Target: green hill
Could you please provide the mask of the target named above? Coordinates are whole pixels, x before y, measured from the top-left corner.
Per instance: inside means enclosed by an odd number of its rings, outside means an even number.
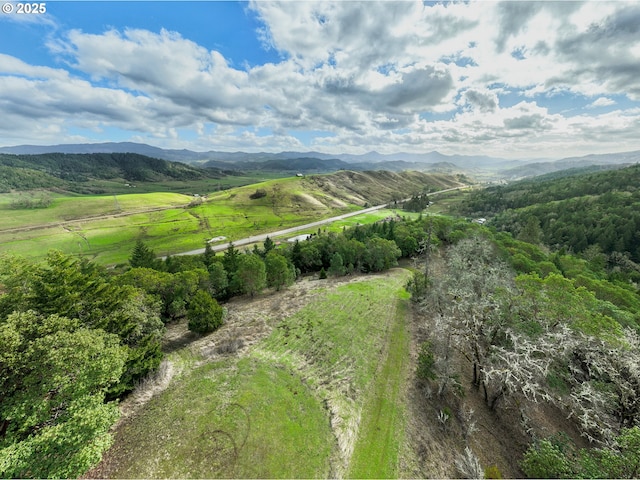
[[[110,153],[76,154],[51,153],[39,155],[18,155],[0,154],[0,192],[21,191],[37,189],[61,189],[81,193],[103,193],[92,181],[115,180],[129,183],[136,182],[155,182],[171,180],[190,181],[205,178],[221,178],[225,174],[219,169],[203,169],[176,162],[171,162],[134,153]]]
[[[564,248],[580,254],[592,246],[606,254],[617,252],[628,255],[635,263],[640,261],[640,164],[630,167],[613,171],[580,173],[560,178],[529,180],[475,192],[460,205],[461,213],[476,217],[490,217],[489,225],[534,242],[538,241],[555,249]]]

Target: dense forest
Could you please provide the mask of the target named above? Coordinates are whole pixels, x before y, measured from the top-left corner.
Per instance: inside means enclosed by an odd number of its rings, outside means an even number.
[[[205,169],[131,153],[110,153],[76,154],[51,153],[36,155],[18,155],[0,154],[0,192],[49,188],[63,188],[67,190],[84,192],[87,188],[84,184],[92,180],[108,180],[115,179],[130,182],[143,182],[169,180],[195,180],[201,178],[220,178],[225,175],[221,170],[210,168]]]
[[[640,258],[640,164],[628,168],[601,172],[580,173],[560,178],[530,180],[475,192],[460,206],[460,213],[470,216],[490,217],[489,224],[499,230],[508,231],[518,237],[531,242],[544,244],[555,250],[563,248],[591,257],[601,254],[608,256],[607,261],[616,263],[622,270],[636,269]]]

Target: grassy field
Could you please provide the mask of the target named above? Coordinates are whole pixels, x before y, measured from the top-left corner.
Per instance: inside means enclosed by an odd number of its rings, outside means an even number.
[[[404,431],[402,392],[408,348],[406,329],[407,295],[403,288],[409,274],[402,269],[335,287],[330,281],[319,283],[305,306],[295,314],[276,323],[269,335],[239,356],[210,360],[200,358],[187,348],[172,354],[173,362],[187,362],[183,374],[119,429],[114,447],[109,453],[111,470],[102,472],[113,478],[320,478],[345,476],[349,471],[354,475],[380,478],[396,476],[399,445]],[[383,459],[363,468],[373,454]],[[375,434],[379,425],[384,429],[384,435]]]
[[[50,249],[58,249],[67,253],[84,255],[103,264],[125,262],[137,239],[142,239],[161,256],[204,247],[205,240],[217,236],[224,236],[232,240],[250,235],[307,223],[325,217],[360,208],[356,206],[334,205],[317,200],[302,179],[292,178],[269,181],[210,194],[201,204],[191,205],[200,201],[192,196],[165,192],[103,196],[53,196],[50,207],[42,209],[10,209],[11,195],[0,196],[0,244],[0,252],[15,253],[40,260]],[[249,198],[260,187],[268,192],[266,197],[255,199]]]
[[[0,194],[0,253],[14,253],[38,260],[43,258],[50,249],[57,249],[69,254],[81,255],[102,264],[125,263],[138,239],[145,241],[160,257],[203,248],[208,239],[223,236],[232,241],[249,236],[300,225],[347,212],[358,211],[365,203],[364,196],[354,196],[357,185],[352,184],[352,179],[342,171],[335,175],[317,175],[301,178],[295,177],[273,179],[229,190],[216,191],[220,184],[210,180],[193,182],[183,188],[192,191],[201,188],[199,196],[168,192],[140,193],[142,188],[128,188],[124,194],[89,196],[53,193],[48,194],[51,202],[48,208],[22,209],[12,208],[17,196],[30,194]],[[368,214],[339,222],[326,229],[337,231],[350,225],[369,223],[395,214],[388,210]],[[363,189],[367,191],[377,191],[386,180],[400,189],[404,186],[403,177],[382,173],[380,178],[370,173]],[[411,177],[409,185],[429,179]],[[253,177],[224,177],[246,182]],[[153,185],[160,190],[172,186],[158,183]],[[266,194],[259,198],[251,198],[259,190]],[[31,193],[36,199],[45,193]],[[413,216],[399,210],[401,216]]]

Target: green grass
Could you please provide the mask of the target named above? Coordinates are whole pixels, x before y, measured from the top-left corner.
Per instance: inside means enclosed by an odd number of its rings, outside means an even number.
[[[251,235],[299,225],[359,208],[354,206],[338,209],[315,202],[309,196],[315,193],[304,179],[286,178],[214,193],[201,205],[185,208],[194,198],[186,195],[164,192],[102,196],[53,196],[50,208],[17,210],[9,208],[11,195],[0,196],[0,213],[4,213],[0,220],[0,252],[14,253],[41,260],[50,249],[58,249],[66,253],[83,255],[103,264],[117,263],[126,261],[136,241],[141,238],[159,255],[167,255],[202,248],[206,240],[215,236],[223,236],[233,240]],[[268,197],[254,200],[249,197],[258,187],[268,191]],[[6,230],[23,227],[18,231]]]
[[[403,423],[400,390],[405,377],[402,366],[409,356],[404,322],[406,295],[403,288],[408,272],[397,270],[384,277],[374,277],[338,287],[316,290],[313,300],[296,314],[281,321],[267,338],[257,344],[242,358],[229,358],[192,368],[196,359],[184,357],[180,351],[173,354],[176,360],[187,363],[184,374],[119,431],[112,457],[118,459],[117,467],[109,476],[119,478],[200,478],[204,477],[267,478],[324,478],[344,475],[352,453],[358,462],[372,453],[384,459],[366,470],[371,476],[386,477],[397,470],[387,467],[397,465],[398,443],[402,437]],[[386,385],[392,385],[390,393],[383,395],[385,402],[380,415],[392,414],[385,436],[392,441],[378,441],[371,430],[369,417],[380,402],[378,398]],[[380,372],[386,380],[384,385],[379,384]]]
[[[307,478],[325,477],[329,474],[327,461],[331,448],[331,433],[321,404],[299,378],[284,370],[275,368],[254,358],[246,358],[239,361],[233,359],[207,364],[196,369],[161,395],[153,399],[140,416],[118,435],[123,440],[119,447],[126,450],[126,459],[114,475],[118,478],[282,478],[294,477]]]
[[[403,405],[403,384],[407,371],[408,364],[409,336],[405,319],[407,314],[408,303],[406,300],[398,305],[392,330],[390,334],[386,356],[377,373],[371,394],[363,412],[360,435],[356,444],[350,467],[349,478],[398,478],[398,462],[401,445],[404,437],[405,411]]]

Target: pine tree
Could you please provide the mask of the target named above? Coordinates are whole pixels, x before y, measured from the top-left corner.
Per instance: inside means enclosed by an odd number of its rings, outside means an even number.
[[[138,240],[132,252],[129,262],[132,268],[144,267],[145,268],[156,268],[157,266],[156,256],[153,250],[146,246],[146,245],[142,240]]]

